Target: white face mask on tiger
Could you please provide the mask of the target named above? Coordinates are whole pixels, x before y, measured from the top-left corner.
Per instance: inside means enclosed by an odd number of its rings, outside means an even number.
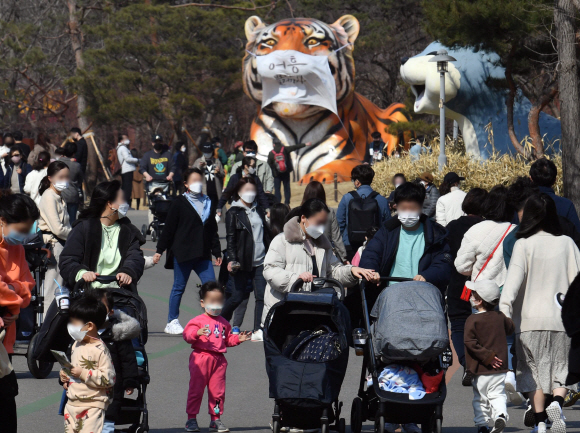
[[[331,72],[327,56],[314,56],[291,50],[276,50],[266,55],[256,56],[257,68],[262,80],[262,108],[274,102],[279,102],[292,104],[311,105],[319,106],[329,110],[338,115],[336,101],[336,84]]]

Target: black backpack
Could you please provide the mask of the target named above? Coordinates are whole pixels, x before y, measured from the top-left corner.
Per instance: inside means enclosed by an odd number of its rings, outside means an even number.
[[[351,191],[352,198],[348,206],[348,237],[351,245],[362,245],[365,241],[365,235],[368,229],[372,227],[380,227],[381,219],[381,213],[376,197],[380,194],[375,191],[363,198],[355,191]]]

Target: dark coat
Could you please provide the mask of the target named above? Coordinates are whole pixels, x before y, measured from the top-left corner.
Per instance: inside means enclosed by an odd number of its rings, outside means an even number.
[[[556,205],[557,214],[567,219],[575,225],[577,231],[580,231],[580,220],[577,213],[576,209],[572,201],[566,198],[556,195],[553,189],[548,187],[544,187],[540,186],[539,188],[540,192],[548,194],[554,201]]]
[[[302,143],[293,146],[275,145],[274,147],[274,151],[279,154],[282,149],[285,158],[286,170],[284,174],[293,172],[293,167],[292,158],[290,153],[298,150],[306,146],[307,145]],[[268,156],[267,162],[271,169],[273,174],[276,178],[281,174],[278,170],[278,165],[275,161],[274,153],[271,150]]]
[[[232,206],[228,211],[226,215],[226,234],[228,261],[239,262],[243,271],[251,271],[253,267],[254,241],[251,224],[245,210],[242,207]],[[265,220],[265,212],[259,205],[256,209],[262,220],[264,237],[263,241],[267,252],[272,239],[269,228]]]
[[[217,209],[222,209],[231,198],[235,187],[243,175],[239,172],[232,175],[229,180],[227,186],[222,195],[217,205]],[[264,209],[269,209],[270,206],[268,198],[263,190],[263,186],[259,178],[255,175],[251,175],[254,179],[256,183],[257,189],[257,196],[258,204]]]
[[[420,216],[424,227],[425,243],[424,253],[419,262],[419,273],[430,283],[436,286],[443,292],[448,284],[453,267],[453,260],[451,256],[449,246],[446,241],[447,232],[445,228],[431,220],[424,214]],[[397,254],[401,225],[399,218],[392,218],[384,223],[373,239],[368,242],[361,259],[360,268],[374,269],[383,277],[389,276]]]
[[[60,273],[67,285],[72,288],[76,283],[75,278],[79,270],[96,271],[101,250],[102,230],[99,218],[88,218],[75,221],[73,228],[67,239],[65,246],[60,256],[59,265]],[[121,262],[117,273],[126,273],[133,279],[132,286],[135,287],[143,272],[145,263],[141,247],[145,242],[143,235],[131,222],[128,218],[123,218],[118,221],[121,227],[119,236],[118,245],[121,257]]]
[[[86,173],[87,164],[88,158],[88,148],[86,140],[82,138],[76,141],[77,149],[75,156],[76,161],[81,165],[82,173]]]
[[[461,300],[461,296],[466,281],[468,281],[470,277],[458,273],[453,265],[452,272],[447,291],[448,316],[453,319],[458,318],[466,318],[470,316],[472,312],[471,306],[468,301]],[[450,254],[454,262],[464,236],[467,231],[473,226],[484,219],[478,216],[463,216],[449,223],[446,228],[448,232],[447,240],[450,250]]]
[[[19,185],[20,189],[20,193],[24,193],[24,188],[25,182],[27,175],[33,170],[30,164],[22,162],[21,167],[22,171],[18,176]],[[6,164],[6,170],[4,173],[3,180],[0,184],[6,189],[10,189],[14,167],[14,163],[10,162]],[[0,171],[2,171],[1,167]]]
[[[166,268],[173,269],[173,255],[178,263],[201,258],[211,260],[212,253],[217,258],[221,257],[221,249],[215,213],[211,213],[207,220],[203,223],[202,219],[192,205],[184,195],[180,195],[170,206],[162,233],[157,245],[157,253],[162,254],[167,250],[172,253],[167,255]]]
[[[562,309],[562,316],[563,324],[567,334],[571,339],[571,347],[569,352],[568,369],[568,376],[566,381],[566,385],[571,385],[580,382],[580,274],[574,280],[568,289],[564,301]]]
[[[113,318],[108,322],[110,325],[100,336],[103,341],[109,350],[116,375],[116,380],[113,391],[113,400],[106,411],[105,417],[107,420],[116,421],[120,412],[123,400],[125,390],[131,388],[137,388],[139,385],[139,374],[135,351],[131,339],[139,337],[140,332],[140,328],[137,320],[120,311],[115,311]]]

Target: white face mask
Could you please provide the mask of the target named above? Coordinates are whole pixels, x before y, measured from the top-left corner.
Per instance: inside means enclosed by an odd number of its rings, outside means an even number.
[[[54,188],[58,191],[62,191],[66,189],[68,186],[70,184],[66,181],[58,181],[53,184]]]
[[[420,181],[420,182],[423,187],[427,187],[428,183],[427,185],[427,182],[423,181]]]
[[[118,209],[111,208],[114,212],[116,210],[121,217],[122,217],[126,216],[128,211],[130,207],[128,203],[123,203],[118,206]]]
[[[67,325],[67,329],[69,334],[74,340],[79,342],[83,340],[85,337],[88,331],[84,331],[80,330],[86,325],[76,325],[76,326],[70,323]]]
[[[248,170],[248,174],[252,175],[255,174],[256,169],[254,168],[256,167],[249,167]]]
[[[249,204],[252,204],[254,201],[256,196],[256,192],[254,191],[249,191],[241,194],[240,197],[243,201]]]
[[[213,153],[203,153],[205,159],[211,159],[213,157]]]
[[[399,212],[398,214],[398,218],[401,223],[404,227],[411,227],[415,226],[420,219],[420,213],[418,212]]]
[[[324,232],[325,230],[325,226],[323,225],[314,226],[316,225],[309,225],[306,229],[306,233],[314,239],[318,239]]]
[[[186,150],[186,146],[182,146],[180,150],[181,150],[182,153],[185,153],[187,149]]]
[[[189,189],[191,193],[196,194],[200,194],[202,191],[203,183],[201,182],[194,182],[189,185]]]
[[[477,305],[478,301],[472,296],[474,295],[472,295],[469,300],[470,304],[471,304],[472,308],[477,308]]]
[[[249,157],[255,158],[256,157],[256,153],[252,152],[246,152],[246,156]]]
[[[401,183],[397,183],[396,185],[395,183],[395,188],[397,188],[401,186],[403,184]]]
[[[126,140],[122,141],[122,145],[123,144],[127,146],[130,144],[130,140],[128,139],[124,139]]]
[[[223,304],[207,304],[206,306],[205,304],[205,309],[206,313],[212,316],[218,316],[220,315],[223,308]]]

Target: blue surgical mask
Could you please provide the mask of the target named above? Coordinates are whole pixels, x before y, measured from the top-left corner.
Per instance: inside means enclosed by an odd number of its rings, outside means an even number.
[[[13,230],[11,230],[6,236],[4,233],[4,227],[2,224],[2,235],[5,242],[9,245],[22,245],[26,242],[27,236],[27,234],[20,233]]]

